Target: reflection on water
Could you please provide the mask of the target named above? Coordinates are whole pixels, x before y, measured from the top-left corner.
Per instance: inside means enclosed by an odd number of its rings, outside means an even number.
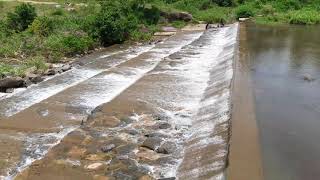
[[[252,70],[252,76],[256,108],[256,113],[260,135],[263,158],[265,180],[309,180],[320,179],[320,144],[319,142],[320,134],[320,49],[319,26],[267,26],[250,24],[245,24],[247,40],[245,44],[247,48],[246,57],[250,59]],[[317,80],[308,83],[302,77],[306,75],[311,76]]]

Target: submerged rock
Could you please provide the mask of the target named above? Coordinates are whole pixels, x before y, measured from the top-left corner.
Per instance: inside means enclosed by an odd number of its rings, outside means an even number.
[[[315,80],[316,79],[311,76],[312,75],[307,74],[303,76],[303,79],[306,81],[311,82]]]
[[[142,147],[144,147],[148,148],[152,150],[156,150],[161,144],[163,142],[162,138],[158,137],[150,137],[148,138],[143,142]]]
[[[156,128],[163,129],[167,129],[171,128],[171,124],[170,124],[166,122],[160,122],[156,124]]]
[[[125,144],[127,145],[123,145],[116,148],[116,152],[120,155],[126,155],[132,153],[137,147],[137,145],[133,144]]]
[[[103,163],[95,163],[91,164],[85,167],[87,169],[92,170],[96,170],[103,166]]]
[[[153,133],[145,134],[145,137],[153,137],[166,138],[171,137],[169,135],[157,132],[151,132]]]
[[[102,147],[101,146],[101,151],[107,153],[105,152],[110,152],[111,151],[116,147],[115,144],[108,144],[110,145],[106,145]]]
[[[163,143],[157,150],[158,153],[166,154],[170,154],[176,151],[177,148],[175,143],[173,142],[167,141]]]
[[[9,88],[7,89],[6,89],[5,93],[13,93],[14,91],[14,89],[13,88]]]
[[[173,177],[168,177],[170,178],[162,178],[157,180],[175,180],[177,178]]]

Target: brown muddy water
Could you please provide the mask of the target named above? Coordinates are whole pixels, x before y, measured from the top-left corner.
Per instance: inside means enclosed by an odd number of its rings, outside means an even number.
[[[257,25],[249,23],[245,25],[246,40],[242,45],[246,47],[243,52],[251,69],[251,75],[253,92],[255,100],[256,117],[257,121],[261,147],[262,151],[263,173],[266,180],[311,180],[320,179],[320,146],[319,141],[320,133],[319,129],[320,125],[320,40],[319,36],[320,26],[275,26]],[[305,76],[309,79],[315,80],[306,80]]]
[[[182,31],[158,44],[140,45],[94,55],[86,59],[88,63],[17,93],[0,99],[0,179],[58,180],[63,179],[87,180],[118,179],[136,179],[143,180],[168,178],[173,179],[225,179],[224,173],[227,162],[231,95],[230,86],[233,75],[233,63],[239,24],[233,24],[219,29]]]

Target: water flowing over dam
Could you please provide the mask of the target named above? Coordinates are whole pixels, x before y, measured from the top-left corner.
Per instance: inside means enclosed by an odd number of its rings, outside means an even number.
[[[118,179],[160,179],[164,178],[189,179],[225,179],[224,171],[227,165],[231,95],[230,88],[233,76],[233,64],[237,42],[238,24],[233,24],[220,28],[203,31],[182,31],[155,45],[139,45],[115,50],[90,57],[84,65],[40,83],[10,96],[0,98],[0,159],[9,159],[0,166],[0,179],[30,179],[34,180],[81,179],[107,179],[111,177]]]

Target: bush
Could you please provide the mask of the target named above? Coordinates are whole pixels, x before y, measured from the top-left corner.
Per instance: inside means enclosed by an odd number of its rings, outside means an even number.
[[[26,65],[28,67],[35,67],[37,71],[38,70],[46,70],[48,67],[45,62],[44,58],[40,56],[35,56],[37,57],[33,57],[27,60]]]
[[[300,11],[291,12],[293,13],[289,14],[289,23],[294,24],[299,24],[308,25],[320,23],[320,16],[318,12],[317,11],[307,10],[298,10]]]
[[[54,25],[52,20],[45,16],[40,16],[42,17],[37,17],[30,26],[29,28],[31,32],[39,36],[47,36],[51,33],[52,33]]]
[[[94,47],[94,43],[93,39],[88,36],[84,33],[76,33],[78,34],[59,35],[55,35],[49,36],[45,43],[45,47],[47,47],[49,55],[47,56],[52,57],[57,57],[55,56],[61,57],[62,54],[67,56],[71,56],[77,54],[83,53],[93,48]],[[55,60],[57,59],[52,59]]]
[[[126,40],[129,36],[130,32],[137,29],[138,21],[137,19],[131,11],[129,4],[124,1],[106,1],[101,4],[102,8],[95,20],[93,27],[92,34],[94,37],[98,37],[103,45],[110,45],[116,43],[120,43]]]
[[[239,6],[236,10],[236,17],[239,18],[246,18],[254,16],[254,13],[251,7],[247,5],[241,5],[243,6]]]
[[[201,11],[195,14],[195,17],[199,20],[204,21],[208,23],[219,23],[224,22],[224,23],[228,21],[227,18],[227,16],[228,12],[224,10],[220,9],[208,9],[210,10],[202,11]]]
[[[22,39],[20,35],[16,34],[15,34],[13,35],[12,35],[8,38],[3,38],[5,39],[1,40],[0,53],[0,57],[5,58],[11,57],[16,58],[19,54],[21,52],[20,50]]]
[[[262,7],[262,11],[261,11],[263,15],[274,15],[275,11],[275,10],[272,5],[263,5]]]
[[[212,0],[213,2],[220,6],[225,6],[223,7],[232,6],[234,4],[233,0]]]
[[[297,10],[301,8],[302,1],[301,3],[300,0],[282,0],[280,1],[275,1],[274,6],[276,8],[282,11],[295,10]]]
[[[62,8],[59,8],[57,9],[51,13],[51,15],[56,16],[60,16],[64,15],[64,12]]]
[[[20,5],[16,7],[14,12],[9,12],[7,15],[7,23],[9,28],[16,31],[16,32],[20,32],[23,31],[28,28],[29,25],[33,22],[37,15],[36,12],[35,7],[31,6],[33,5],[23,3],[23,4]]]

